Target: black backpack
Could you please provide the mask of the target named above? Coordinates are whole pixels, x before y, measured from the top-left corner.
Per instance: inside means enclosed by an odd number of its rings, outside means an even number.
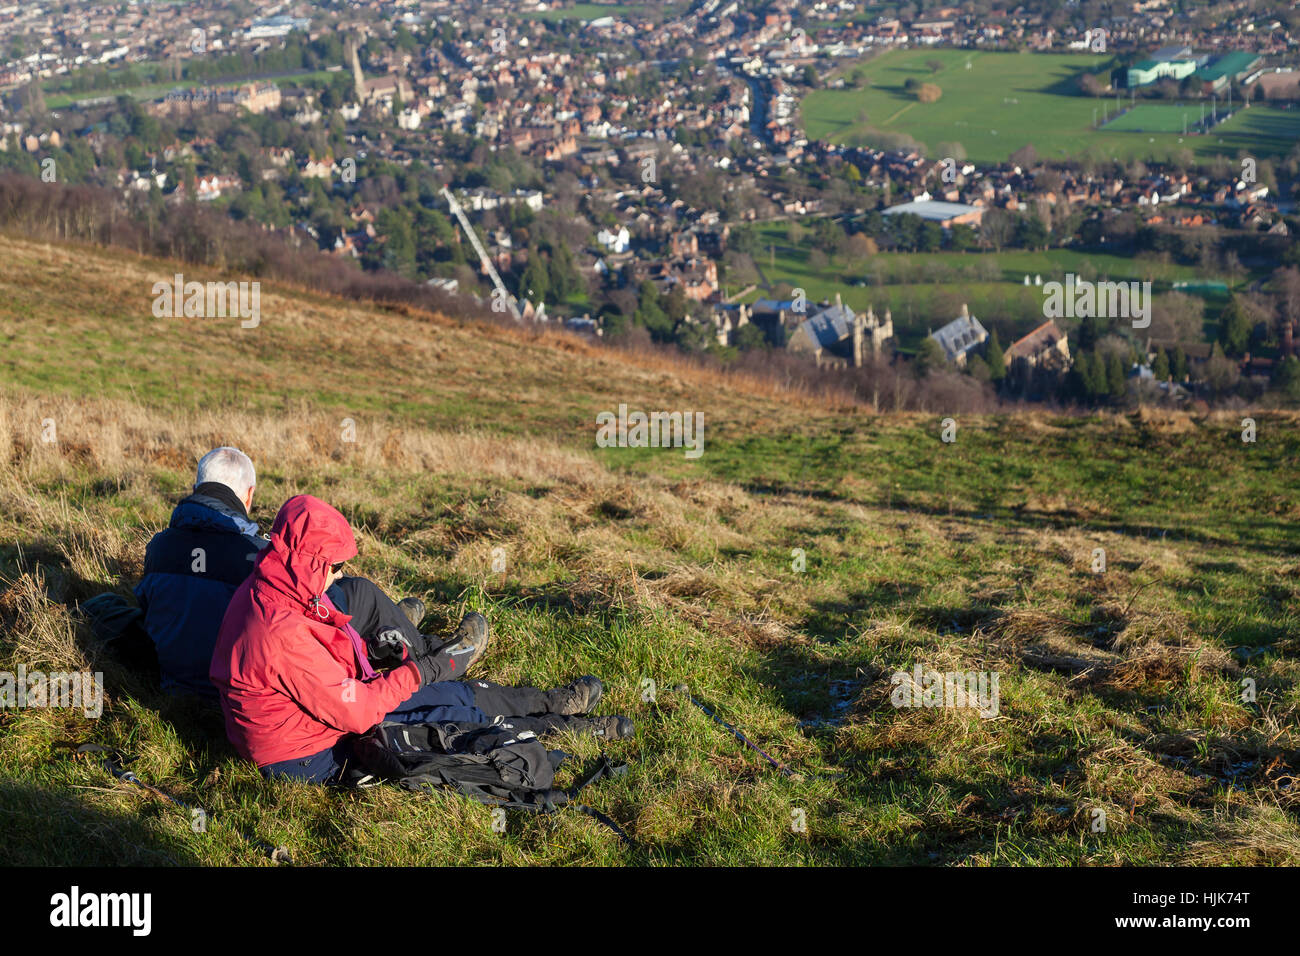
[[[357,741],[353,749],[360,766],[370,773],[412,790],[452,787],[481,802],[494,803],[519,799],[551,790],[555,770],[565,757],[561,751],[548,751],[532,732],[514,733],[505,727],[438,723],[410,724],[386,721],[379,724]]]
[[[548,750],[532,731],[515,731],[507,725],[470,725],[445,722],[412,724],[384,721],[356,740],[352,752],[363,771],[416,792],[448,787],[477,802],[506,808],[549,813],[566,804],[603,822],[629,844],[635,844],[612,820],[593,808],[573,802],[579,791],[602,777],[624,775],[627,765],[613,765],[604,753],[568,790],[554,787],[554,773],[568,755],[558,750]]]

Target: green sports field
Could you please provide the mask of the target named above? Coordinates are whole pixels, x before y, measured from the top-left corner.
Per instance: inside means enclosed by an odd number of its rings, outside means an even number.
[[[1200,103],[1184,107],[1142,104],[1135,108],[1133,122],[1141,122],[1142,133],[1125,129],[1123,123],[1097,130],[1092,125],[1128,102],[1120,98],[1094,98],[1076,94],[1078,77],[1085,72],[1101,72],[1110,65],[1110,57],[1087,54],[1041,54],[927,49],[890,51],[865,62],[840,68],[837,73],[848,81],[856,68],[869,80],[863,89],[815,90],[802,102],[801,117],[808,137],[848,144],[881,145],[882,137],[906,135],[923,144],[929,154],[947,153],[957,143],[967,158],[980,163],[1000,162],[1028,143],[1044,158],[1167,159],[1185,151],[1197,158],[1247,151],[1256,156],[1284,156],[1300,138],[1300,112],[1260,106],[1242,110],[1207,136],[1182,136],[1182,112],[1199,119]],[[903,88],[909,78],[938,85],[944,93],[936,103],[924,104]],[[937,72],[930,70],[929,62],[942,64]]]
[[[673,4],[661,4],[652,9],[650,6],[641,4],[604,4],[579,2],[569,6],[561,7],[555,6],[547,10],[524,10],[523,15],[529,18],[551,21],[572,20],[587,22],[606,17],[653,17],[664,13],[664,7],[671,7]]]
[[[1140,104],[1106,123],[1103,128],[1107,131],[1118,132],[1148,132],[1177,133],[1193,129],[1202,117],[1201,103],[1188,104]],[[1210,116],[1208,109],[1205,115]]]
[[[47,93],[45,99],[47,107],[51,109],[61,109],[83,101],[128,95],[137,100],[158,99],[170,91],[203,86],[233,86],[248,82],[248,78],[232,77],[201,81],[187,80],[83,91]],[[281,76],[268,77],[266,81],[277,84],[286,81],[302,84],[318,81],[328,82],[335,74],[327,70],[292,72]]]

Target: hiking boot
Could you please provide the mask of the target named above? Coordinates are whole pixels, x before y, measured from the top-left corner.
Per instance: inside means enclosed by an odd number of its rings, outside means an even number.
[[[586,715],[593,710],[603,695],[603,685],[596,676],[587,675],[568,685],[545,692],[549,707],[549,713],[570,716]]]
[[[614,739],[630,738],[635,735],[635,729],[633,721],[628,717],[617,715],[587,718],[592,736]]]
[[[414,627],[418,629],[420,624],[425,616],[426,610],[424,602],[418,598],[412,597],[407,597],[398,602],[397,606],[403,613]]]
[[[490,626],[486,618],[478,612],[471,612],[464,617],[448,642],[439,649],[439,653],[446,654],[451,660],[454,671],[459,675],[463,675],[485,652],[490,638]]]

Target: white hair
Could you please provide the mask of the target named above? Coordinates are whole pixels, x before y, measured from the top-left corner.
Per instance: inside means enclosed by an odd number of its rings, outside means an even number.
[[[241,498],[247,495],[248,491],[255,486],[256,478],[254,467],[250,458],[236,447],[223,446],[212,450],[203,456],[199,462],[196,473],[195,487],[206,482],[217,482],[230,488]]]

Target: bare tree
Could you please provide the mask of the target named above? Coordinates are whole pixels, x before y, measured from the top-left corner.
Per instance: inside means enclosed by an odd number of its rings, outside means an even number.
[[[1001,209],[990,209],[983,215],[980,227],[981,240],[995,251],[999,253],[1014,235],[1016,223],[1013,216]]]

